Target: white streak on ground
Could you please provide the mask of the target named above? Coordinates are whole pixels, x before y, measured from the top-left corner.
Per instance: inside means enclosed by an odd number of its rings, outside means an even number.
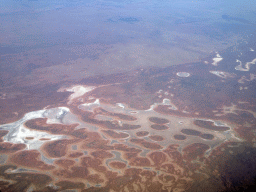
[[[74,99],[78,98],[91,91],[95,89],[97,87],[91,86],[84,86],[80,85],[76,85],[74,86],[69,88],[63,89],[61,89],[57,90],[61,92],[65,91],[72,92],[74,93],[70,95],[68,99],[69,100],[68,104],[71,104]]]
[[[213,61],[212,65],[217,66],[219,62],[223,60],[223,58],[217,53],[215,58],[212,59]]]
[[[162,103],[155,103],[152,105],[151,105],[149,109],[145,111],[152,111],[153,109],[159,105],[169,105],[170,106],[172,110],[177,110],[177,107],[173,104],[172,104],[170,100],[165,98],[165,100],[164,98]]]
[[[250,62],[248,62],[245,64],[245,68],[242,67],[242,62],[239,60],[237,60],[235,61],[240,63],[240,64],[234,68],[237,70],[242,71],[249,71],[250,69],[250,65],[256,64],[256,58],[254,59]]]
[[[229,72],[217,71],[209,71],[209,72],[222,78],[223,78],[232,77],[230,78],[237,76],[235,74],[227,73]]]
[[[124,104],[120,103],[115,104],[118,106],[119,106],[119,107],[124,109],[125,108]]]
[[[100,106],[100,102],[99,99],[97,99],[92,103],[86,103],[79,105],[78,109],[79,107],[80,109],[88,111],[93,112],[94,108],[99,107]]]

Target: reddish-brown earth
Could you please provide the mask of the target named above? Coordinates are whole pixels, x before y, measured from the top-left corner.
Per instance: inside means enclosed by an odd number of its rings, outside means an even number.
[[[155,117],[150,117],[149,120],[150,122],[158,124],[165,124],[170,122],[167,120],[167,119]]]
[[[135,134],[139,137],[143,137],[148,135],[150,133],[147,131],[140,131]]]
[[[150,166],[150,162],[148,158],[140,157],[135,157],[137,158],[133,158],[129,160],[129,165],[131,166],[135,166],[148,167]]]
[[[74,81],[66,81],[34,86],[20,85],[20,89],[14,86],[10,89],[6,99],[0,99],[0,120],[2,124],[9,123],[16,123],[9,127],[5,125],[1,126],[0,135],[0,158],[1,162],[0,171],[0,191],[28,191],[32,186],[34,191],[63,191],[67,190],[88,191],[111,191],[115,192],[124,191],[194,191],[211,189],[215,191],[226,190],[230,184],[238,184],[234,174],[243,175],[238,177],[241,185],[249,186],[250,182],[243,179],[247,176],[253,180],[255,172],[256,111],[254,74],[256,70],[253,64],[250,72],[235,70],[235,60],[229,60],[228,54],[235,54],[224,50],[222,54],[224,59],[220,66],[214,66],[203,62],[163,68],[151,68],[139,69],[124,73],[87,77]],[[48,110],[57,107],[65,107],[71,110],[62,116],[52,115],[40,115],[38,119],[31,116],[23,121],[15,122],[29,112],[44,109]],[[94,86],[94,89],[75,98],[70,103],[70,96],[73,92],[57,91],[76,85],[85,87]],[[234,75],[227,77],[214,75],[208,71],[224,71]],[[244,58],[244,63],[254,60],[252,53],[243,52],[249,59]],[[189,73],[188,77],[177,76],[177,72],[183,71]],[[247,171],[248,175],[243,174],[242,168]],[[218,120],[222,125],[214,125]]]
[[[17,151],[22,150],[26,148],[26,145],[24,144],[15,144],[7,142],[3,142],[1,143],[0,144],[0,153],[12,153]]]
[[[84,155],[84,153],[80,152],[75,152],[71,153],[67,156],[71,158],[76,158],[80,157]]]
[[[210,140],[214,139],[214,136],[211,134],[201,134],[200,137],[204,139]]]
[[[66,159],[58,159],[60,160],[56,160],[55,163],[59,166],[63,168],[68,168],[74,165],[75,163],[75,161]]]
[[[65,156],[67,154],[68,148],[70,145],[74,143],[74,141],[72,140],[62,139],[64,140],[59,140],[46,143],[42,148],[43,151],[45,151],[45,154],[51,158],[59,158]]]
[[[184,157],[185,159],[189,161],[194,160],[198,157],[201,159],[204,157],[204,153],[210,148],[209,146],[201,143],[196,143],[192,144],[183,149]]]
[[[194,123],[196,125],[203,128],[212,130],[217,131],[225,131],[229,130],[229,127],[221,126],[216,126],[215,127],[214,122],[208,121],[199,120],[195,120]]]
[[[115,161],[113,161],[109,163],[110,166],[116,169],[124,169],[126,166],[126,164],[121,162]]]
[[[146,148],[149,149],[153,150],[157,150],[162,148],[162,146],[156,143],[152,143],[144,140],[142,139],[131,139],[130,141],[137,144],[141,145],[141,146]]]
[[[103,132],[107,134],[109,136],[115,139],[120,139],[129,137],[129,134],[121,132],[119,133],[115,131],[111,130],[104,130]]]
[[[3,137],[10,131],[4,130],[0,130],[0,142],[3,142]]]
[[[98,150],[100,151],[95,151],[90,154],[93,156],[93,157],[103,159],[101,160],[108,158],[112,158],[113,156],[113,154],[109,152],[102,150]]]
[[[51,170],[55,168],[53,165],[49,165],[45,163],[41,160],[40,159],[40,153],[36,150],[24,150],[26,151],[21,151],[14,154],[10,156],[9,161],[10,162],[20,166],[24,166],[26,167],[38,169],[42,171]]]
[[[199,131],[191,129],[183,129],[182,128],[181,133],[185,134],[184,135],[175,135],[174,138],[178,140],[183,140],[187,138],[184,136],[185,135],[192,136],[198,136],[204,139],[211,140],[214,138],[214,135],[210,134],[205,134]]]
[[[174,138],[177,140],[185,140],[187,137],[184,135],[174,135]]]
[[[182,129],[181,132],[182,133],[186,135],[198,136],[201,135],[201,132],[191,129]]]
[[[149,136],[149,138],[155,141],[162,141],[165,139],[161,136],[157,135],[151,135],[153,136]]]
[[[169,128],[168,126],[164,125],[153,124],[152,126],[151,124],[151,128],[157,130],[165,130]]]

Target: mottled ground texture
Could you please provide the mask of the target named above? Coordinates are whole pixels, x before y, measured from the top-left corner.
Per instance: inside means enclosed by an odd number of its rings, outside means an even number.
[[[255,14],[256,4],[249,0],[217,2],[208,0],[192,1],[185,0],[161,1],[129,1],[99,0],[93,1],[3,0],[0,11],[0,191],[15,192],[19,191],[50,192],[57,191],[106,192],[194,192],[244,191],[253,189],[256,181],[256,57]]]

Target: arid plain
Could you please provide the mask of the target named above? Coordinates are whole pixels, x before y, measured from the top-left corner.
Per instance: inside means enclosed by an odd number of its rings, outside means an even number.
[[[215,20],[211,20],[212,16],[208,15],[204,18],[180,10],[171,12],[157,4],[157,6],[138,4],[116,4],[111,1],[84,4],[80,6],[52,5],[43,9],[35,1],[31,4],[38,7],[34,9],[28,8],[26,14],[20,10],[1,12],[5,29],[0,31],[6,38],[1,38],[0,141],[0,191],[104,191],[116,192],[123,191],[152,192],[207,191],[226,191],[235,188],[245,188],[253,185],[255,176],[256,108],[255,96],[256,92],[256,48],[255,25],[253,20],[224,15],[220,10],[207,5],[187,3],[201,15],[208,13],[221,15]],[[230,26],[240,26],[229,33],[220,27],[224,24]],[[13,21],[14,26],[6,24],[14,17],[24,19]],[[122,16],[113,14],[118,10],[124,10]],[[156,17],[153,8],[162,10]],[[142,10],[130,16],[134,8]],[[201,10],[199,6],[205,6],[206,10]],[[13,28],[20,29],[17,34]],[[178,3],[175,8],[183,7]],[[223,5],[223,10],[227,9],[227,5]]]

